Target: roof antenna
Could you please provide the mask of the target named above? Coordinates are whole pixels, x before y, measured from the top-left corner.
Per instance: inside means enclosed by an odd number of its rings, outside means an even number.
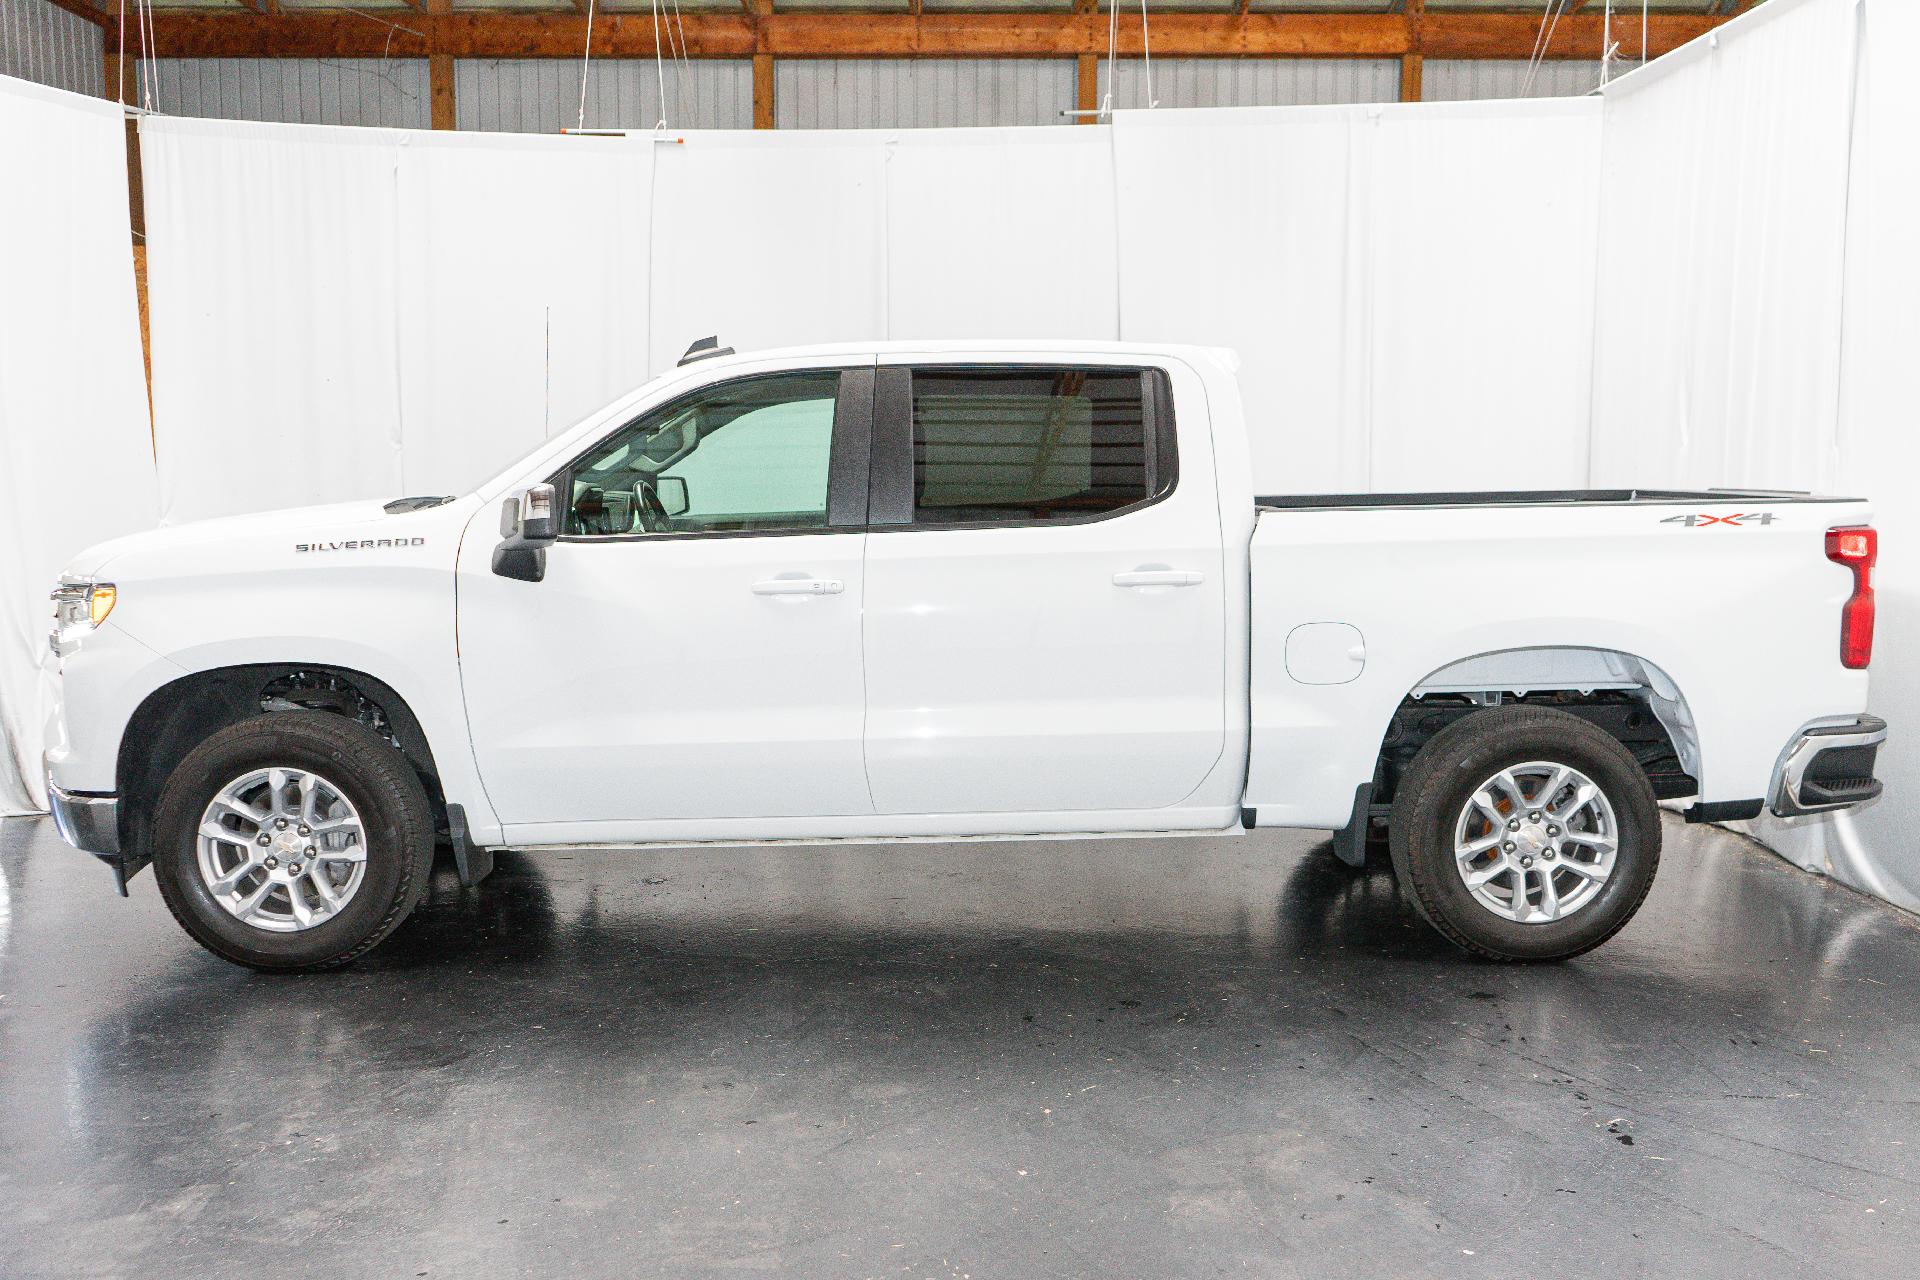
[[[677,363],[676,368],[704,359],[735,354],[734,348],[719,346],[717,335],[710,335],[692,343]]]

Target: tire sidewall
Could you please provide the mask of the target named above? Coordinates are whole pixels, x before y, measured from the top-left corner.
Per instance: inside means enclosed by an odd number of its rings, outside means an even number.
[[[218,734],[190,753],[167,781],[154,820],[154,866],[163,894],[196,938],[211,950],[242,963],[267,968],[310,966],[347,954],[378,929],[406,885],[411,838],[405,809],[377,783],[364,764],[364,746],[355,745],[352,735],[311,731],[295,713],[283,713]],[[289,767],[319,774],[342,792],[360,816],[368,855],[362,881],[352,899],[337,915],[311,928],[287,933],[260,929],[241,922],[217,902],[201,876],[198,864],[198,829],[206,807],[222,787],[248,772],[268,767]],[[368,732],[365,737],[380,750],[392,750]]]
[[[1629,920],[1648,892],[1657,868],[1661,837],[1657,802],[1639,764],[1614,739],[1576,717],[1560,713],[1526,723],[1492,724],[1493,712],[1470,716],[1453,727],[1461,728],[1484,716],[1490,718],[1462,743],[1444,744],[1437,735],[1432,745],[1455,748],[1421,789],[1411,821],[1418,827],[1395,863],[1417,879],[1423,914],[1441,916],[1479,947],[1507,959],[1556,959],[1577,954],[1605,942]],[[1457,870],[1453,834],[1461,812],[1476,788],[1501,770],[1535,760],[1568,765],[1587,775],[1605,793],[1619,829],[1614,871],[1598,894],[1569,916],[1554,922],[1524,924],[1501,917],[1474,897]]]

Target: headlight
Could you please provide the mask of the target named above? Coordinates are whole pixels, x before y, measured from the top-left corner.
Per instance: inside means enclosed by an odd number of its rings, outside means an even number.
[[[57,653],[62,635],[83,634],[99,626],[111,613],[117,598],[116,587],[110,583],[63,581],[51,596],[55,606],[55,631],[51,638]]]

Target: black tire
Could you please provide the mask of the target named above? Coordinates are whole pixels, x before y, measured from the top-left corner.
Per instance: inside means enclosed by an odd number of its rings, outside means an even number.
[[[1638,910],[1656,877],[1662,838],[1657,801],[1647,777],[1631,754],[1609,734],[1572,714],[1545,708],[1488,708],[1459,719],[1424,745],[1402,776],[1392,807],[1389,844],[1396,877],[1422,915],[1451,942],[1474,954],[1499,961],[1538,962],[1568,959],[1600,945],[1620,930]],[[1614,870],[1596,894],[1559,920],[1526,923],[1506,918],[1475,898],[1456,866],[1455,826],[1477,787],[1501,771],[1534,760],[1570,765],[1597,785],[1611,806],[1618,829]]]
[[[419,777],[399,752],[368,727],[336,715],[306,712],[265,714],[216,732],[191,751],[169,777],[160,795],[153,826],[154,869],[165,903],[181,926],[204,947],[227,960],[264,971],[329,969],[349,963],[382,941],[416,907],[430,876],[435,834],[431,804]],[[198,867],[198,829],[203,814],[221,788],[248,771],[276,766],[316,771],[337,787],[360,813],[367,853],[364,875],[359,887],[334,916],[297,932],[275,932],[245,923],[216,902]]]

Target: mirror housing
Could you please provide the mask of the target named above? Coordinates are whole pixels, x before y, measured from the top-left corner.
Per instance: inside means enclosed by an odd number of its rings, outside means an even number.
[[[523,581],[538,582],[544,579],[546,550],[559,536],[560,512],[553,484],[538,484],[503,500],[500,523],[502,540],[493,552],[492,569],[498,575]]]
[[[652,482],[656,496],[669,517],[679,517],[690,511],[690,497],[687,482],[682,476],[658,476]]]

